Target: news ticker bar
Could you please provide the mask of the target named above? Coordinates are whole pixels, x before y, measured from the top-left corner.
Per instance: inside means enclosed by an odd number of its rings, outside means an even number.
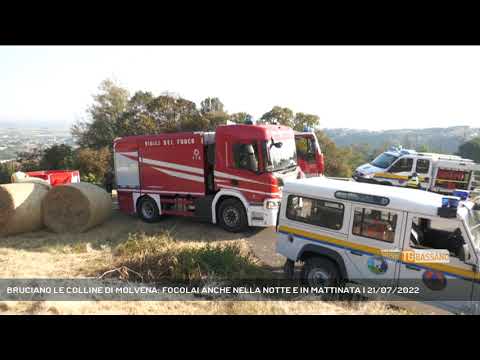
[[[311,287],[294,280],[248,280],[196,282],[177,282],[167,281],[147,284],[112,280],[80,279],[0,279],[0,301],[132,301],[229,300],[249,301],[290,300],[312,301],[347,300],[351,301],[368,299],[381,300],[444,301],[464,301],[479,300],[480,288],[476,291],[472,282],[453,279],[449,279],[447,283],[437,279],[426,282],[418,279],[404,280],[396,284],[371,280],[357,279],[356,283],[350,283],[340,286]]]

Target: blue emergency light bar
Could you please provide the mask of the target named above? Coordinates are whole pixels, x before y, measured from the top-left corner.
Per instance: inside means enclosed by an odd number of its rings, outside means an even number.
[[[458,198],[444,197],[442,199],[442,208],[457,208],[459,204],[459,200]]]
[[[456,190],[453,192],[453,196],[459,197],[462,200],[467,200],[469,196],[469,191],[461,190]]]
[[[457,214],[457,209],[459,204],[460,198],[456,197],[443,197],[442,200],[442,207],[438,208],[437,214],[442,217],[447,218],[455,218]]]

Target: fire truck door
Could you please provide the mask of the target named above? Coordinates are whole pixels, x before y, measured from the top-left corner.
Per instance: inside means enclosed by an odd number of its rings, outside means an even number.
[[[298,163],[303,172],[308,176],[318,176],[320,172],[319,165],[318,166],[319,159],[317,159],[317,151],[315,139],[312,134],[296,134],[295,137],[297,153]]]

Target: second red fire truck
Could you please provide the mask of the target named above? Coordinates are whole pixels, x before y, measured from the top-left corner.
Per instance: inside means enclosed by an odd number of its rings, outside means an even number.
[[[134,136],[116,139],[114,143],[114,154],[118,196],[120,209],[126,213],[137,214],[146,222],[153,222],[163,215],[178,215],[195,217],[221,225],[225,229],[232,232],[244,231],[248,226],[275,226],[281,195],[281,188],[286,180],[299,178],[304,176],[297,164],[295,134],[291,128],[279,125],[225,125],[217,127],[216,132],[196,132],[168,133],[146,136]]]

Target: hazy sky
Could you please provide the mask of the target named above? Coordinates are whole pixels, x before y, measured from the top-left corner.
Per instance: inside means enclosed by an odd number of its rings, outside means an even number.
[[[431,127],[441,127],[457,125],[480,126],[480,47],[318,47],[225,46],[211,47],[116,47],[110,46],[74,47],[20,47],[0,46],[0,122],[13,122],[32,125],[39,121],[48,121],[68,127],[75,120],[85,116],[85,110],[91,102],[100,82],[107,77],[114,78],[130,91],[147,90],[159,95],[165,91],[175,92],[199,104],[207,96],[218,96],[229,112],[247,111],[256,119],[276,105],[289,107],[296,112],[314,113],[321,117],[321,127],[342,127],[376,129]]]

